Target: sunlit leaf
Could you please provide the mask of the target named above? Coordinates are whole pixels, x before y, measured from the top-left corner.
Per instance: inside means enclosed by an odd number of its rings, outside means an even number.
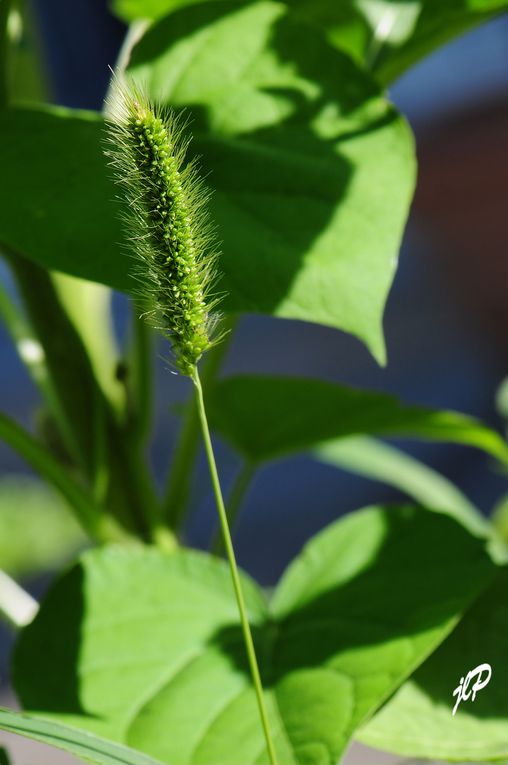
[[[15,683],[24,706],[112,737],[174,765],[252,765],[268,761],[244,649],[229,572],[225,562],[189,550],[170,555],[147,549],[107,549],[89,553],[51,590],[34,623],[23,632],[15,657]],[[357,728],[445,638],[468,603],[493,575],[493,566],[479,542],[448,517],[405,507],[367,509],[338,521],[311,541],[285,574],[269,607],[253,583],[244,578],[249,616],[253,628],[280,765],[335,764]]]

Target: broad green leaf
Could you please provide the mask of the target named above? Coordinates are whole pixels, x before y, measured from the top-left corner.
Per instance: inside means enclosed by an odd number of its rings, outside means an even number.
[[[131,264],[119,244],[122,240],[118,206],[115,201],[117,191],[109,178],[101,144],[103,137],[102,121],[97,114],[58,108],[16,108],[0,111],[0,162],[2,169],[2,183],[0,187],[0,204],[3,211],[0,224],[0,243],[48,268],[106,284],[121,289],[133,289],[134,281],[129,273]]]
[[[276,458],[285,454],[315,447],[321,442],[355,434],[400,436],[456,443],[480,448],[506,464],[508,460],[508,447],[501,436],[474,419],[452,411],[437,411],[415,406],[405,406],[392,396],[376,392],[360,390],[312,379],[244,375],[223,380],[216,385],[209,403],[210,414],[214,427],[221,433],[240,451],[251,460],[260,461]]]
[[[76,567],[53,587],[33,624],[23,632],[15,656],[15,684],[24,706],[110,736],[174,765],[228,765],[266,763],[267,757],[246,662],[229,572],[224,561],[184,550],[169,556],[152,549],[108,549],[86,553]],[[244,578],[250,620],[253,628],[280,765],[335,764],[355,731],[450,632],[464,608],[493,575],[493,567],[481,544],[450,518],[407,507],[366,509],[337,522],[313,539],[283,577],[269,609],[253,583]]]
[[[133,50],[129,71],[153,96],[179,109],[187,108],[193,118],[194,147],[213,190],[211,210],[222,246],[220,290],[227,294],[223,306],[232,312],[248,310],[322,323],[350,332],[364,341],[380,361],[384,358],[381,317],[396,266],[398,250],[414,183],[413,143],[408,128],[364,72],[326,42],[321,32],[288,18],[284,4],[267,1],[248,4],[235,2],[200,3],[180,10],[152,27]]]
[[[78,564],[51,590],[35,622],[22,635],[15,658],[16,681],[25,707],[56,713],[65,713],[65,720],[85,725],[98,734],[125,741],[127,729],[147,695],[156,692],[173,673],[177,674],[182,665],[204,651],[208,641],[237,622],[237,612],[228,568],[225,564],[202,554],[189,551],[169,555],[148,548],[130,549],[112,547],[85,553]],[[253,624],[265,620],[266,610],[263,598],[252,583],[246,581],[248,610]],[[37,671],[37,678],[29,680],[30,665],[43,656],[44,660]],[[89,720],[80,720],[80,714],[92,715]]]
[[[61,499],[44,484],[29,478],[20,476],[4,476],[0,481],[0,568],[15,576],[31,574],[57,568],[72,554],[85,543],[85,538],[77,523],[73,518],[70,510]]]
[[[423,506],[446,511],[467,527],[470,532],[486,535],[490,534],[490,525],[462,492],[449,480],[417,459],[390,445],[366,436],[351,436],[322,444],[312,451],[312,456],[322,462],[391,486],[400,490]]]
[[[390,83],[422,58],[446,42],[508,8],[508,0],[340,0],[285,0],[295,17],[320,27],[326,31],[331,42],[354,57],[361,63],[371,68],[384,83]],[[195,4],[198,0],[113,0],[113,8],[123,19],[132,20],[137,18],[158,19],[177,8]]]
[[[39,719],[6,709],[0,707],[0,729],[18,735],[61,749],[83,760],[99,765],[159,765],[161,764],[141,753],[83,731],[51,721]]]
[[[498,575],[490,588],[478,599],[452,634],[359,734],[359,739],[377,748],[416,758],[480,762],[508,757],[507,713],[508,707],[508,568]],[[467,673],[484,663],[491,665],[492,674],[489,684],[476,694],[476,698],[461,702],[454,717],[451,713],[457,699],[452,694]],[[474,684],[474,678],[469,686],[469,692]]]

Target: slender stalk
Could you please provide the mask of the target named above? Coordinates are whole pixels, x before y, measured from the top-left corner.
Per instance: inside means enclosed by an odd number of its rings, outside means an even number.
[[[200,423],[194,398],[188,402],[184,413],[183,421],[174,452],[163,504],[163,516],[170,527],[176,531],[180,529],[185,518],[189,500],[192,478],[192,470],[199,446]],[[229,347],[235,324],[235,319],[230,319],[223,322],[223,326],[228,333],[221,342],[207,353],[202,365],[202,381],[209,392],[212,387]]]
[[[207,419],[203,395],[203,391],[197,368],[195,368],[192,377],[195,386],[197,409],[215,498],[227,557],[229,563],[233,586],[237,602],[245,645],[259,710],[261,721],[271,765],[277,765],[277,759],[270,731],[262,684],[242,589],[223,498]]]
[[[33,599],[31,595],[22,588],[10,577],[4,572],[0,570],[0,612],[10,624],[16,628],[21,628],[29,624],[35,616],[39,607],[37,601]]]
[[[132,410],[133,427],[135,439],[142,447],[146,442],[150,434],[152,420],[153,360],[154,340],[152,331],[142,316],[142,307],[135,303],[131,307],[132,323],[132,336],[128,362],[129,366],[129,377],[127,381],[127,390],[132,399],[128,404]]]
[[[7,70],[8,60],[8,48],[9,44],[8,33],[8,22],[11,5],[11,0],[0,0],[0,108],[8,104],[8,74]]]
[[[193,468],[199,445],[199,420],[194,397],[186,405],[183,415],[183,419],[174,450],[163,505],[163,514],[167,521],[169,527],[177,531],[181,528],[189,502],[193,473]]]
[[[257,466],[251,462],[249,461],[243,463],[234,481],[227,504],[227,516],[230,529],[234,531],[242,505],[250,488]],[[224,544],[220,528],[217,528],[214,535],[211,546],[212,552],[219,556],[224,555]]]
[[[21,360],[29,372],[32,379],[47,402],[62,432],[66,432],[66,421],[52,386],[51,378],[48,373],[44,351],[37,337],[20,306],[16,305],[9,295],[4,287],[0,283],[0,318],[8,332]],[[2,252],[0,247],[0,256]]]

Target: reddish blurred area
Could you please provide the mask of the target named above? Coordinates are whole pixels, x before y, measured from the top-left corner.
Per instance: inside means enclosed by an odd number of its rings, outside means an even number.
[[[437,260],[443,277],[453,294],[453,299],[460,301],[483,331],[490,333],[508,357],[508,102],[499,98],[486,105],[467,110],[444,122],[438,121],[418,141],[419,176],[414,205],[414,214],[436,238],[438,247],[429,250],[428,256]]]

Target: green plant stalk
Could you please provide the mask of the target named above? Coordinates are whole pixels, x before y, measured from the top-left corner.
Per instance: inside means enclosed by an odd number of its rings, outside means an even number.
[[[128,377],[126,381],[128,413],[127,411],[128,427],[132,431],[134,440],[142,447],[147,441],[151,430],[153,410],[153,355],[154,347],[153,332],[141,315],[143,312],[141,306],[134,301],[131,305],[131,333],[132,333],[127,361]]]
[[[247,461],[242,464],[234,481],[227,504],[227,516],[230,529],[234,531],[244,501],[248,492],[257,469],[257,464]],[[212,552],[219,556],[224,555],[224,545],[220,527],[215,532],[212,542],[211,547]]]
[[[261,679],[240,580],[225,507],[220,484],[205,407],[202,387],[198,371],[196,366],[192,375],[192,379],[195,386],[197,409],[215,498],[226,552],[230,568],[232,581],[238,607],[243,635],[249,664],[256,695],[260,716],[268,753],[271,765],[277,765],[277,759],[271,735]]]
[[[98,449],[99,428],[104,430],[100,437],[104,438],[105,413],[98,414],[98,405],[105,406],[96,382],[88,355],[79,335],[64,309],[50,275],[45,269],[10,250],[2,249],[15,279],[27,313],[30,324],[44,351],[46,366],[65,421],[64,431],[60,434],[75,463],[80,466],[89,483],[93,484],[96,470],[101,468],[96,459],[104,454],[104,448]]]
[[[0,0],[0,108],[8,104],[8,74],[7,70],[8,62],[8,48],[9,44],[8,33],[8,22],[11,5],[11,0]]]
[[[199,446],[200,424],[195,401],[193,396],[186,406],[178,439],[175,448],[163,503],[162,515],[171,529],[177,532],[182,526],[187,514],[194,464]],[[227,333],[221,343],[213,347],[205,356],[202,363],[202,383],[210,392],[228,350],[236,323],[236,319],[230,318],[222,323]]]
[[[29,372],[32,379],[47,402],[61,432],[65,434],[65,440],[71,440],[72,435],[69,431],[65,417],[56,394],[48,371],[44,352],[34,331],[20,307],[13,302],[4,288],[0,284],[0,318],[3,322],[11,338],[20,359]]]

